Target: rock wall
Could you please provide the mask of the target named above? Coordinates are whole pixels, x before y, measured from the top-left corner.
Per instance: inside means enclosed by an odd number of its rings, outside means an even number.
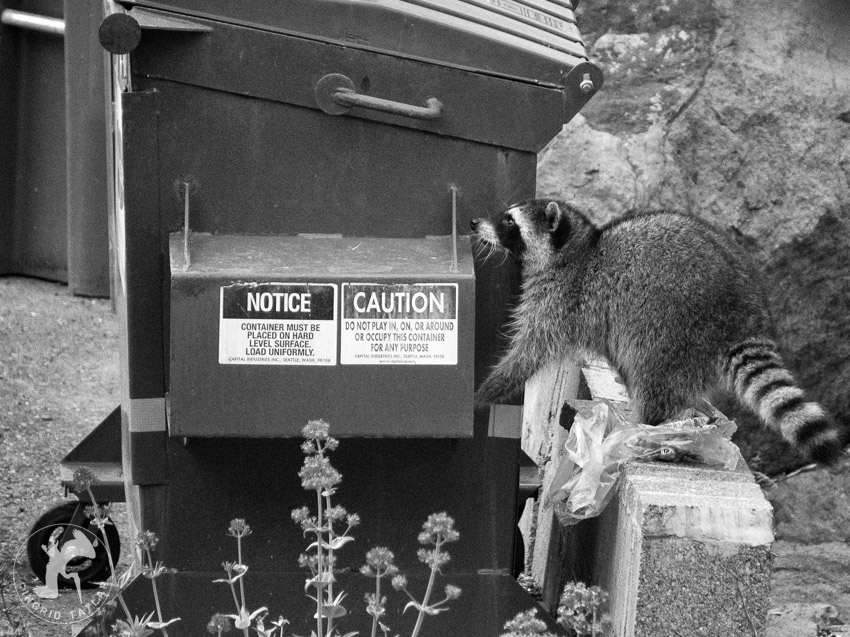
[[[850,428],[850,112],[850,4],[844,0],[807,0],[798,4],[768,0],[639,0],[626,3],[613,0],[584,0],[579,6],[579,23],[593,59],[605,71],[605,87],[539,156],[538,194],[575,201],[601,222],[634,207],[673,208],[696,214],[725,229],[753,255],[764,276],[785,356],[801,384]],[[738,442],[757,468],[772,474],[801,462],[777,436],[758,430],[754,419],[737,412],[730,402],[719,405],[736,417],[742,430]]]

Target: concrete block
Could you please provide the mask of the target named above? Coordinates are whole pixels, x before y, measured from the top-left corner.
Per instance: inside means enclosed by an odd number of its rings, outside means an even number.
[[[618,637],[743,636],[765,635],[769,596],[772,531],[772,508],[743,464],[734,472],[684,466],[631,462],[624,467],[618,496],[600,517],[594,580],[610,592],[609,610],[612,616],[613,634]]]
[[[551,366],[527,384],[521,446],[542,470],[543,482],[537,514],[531,571],[543,595],[543,606],[553,612],[563,583],[573,580],[600,585],[610,592],[609,609],[615,637],[761,636],[766,635],[772,535],[772,509],[741,458],[734,472],[680,464],[633,462],[623,465],[618,493],[600,517],[562,528],[547,493],[564,453],[566,433],[561,421],[591,404],[578,398],[607,399],[626,415],[630,413],[626,391],[611,369],[598,362],[577,369],[567,361],[561,366]]]

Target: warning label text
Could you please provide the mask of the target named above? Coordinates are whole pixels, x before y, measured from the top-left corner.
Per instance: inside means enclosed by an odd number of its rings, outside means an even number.
[[[342,364],[412,364],[457,365],[457,284],[350,284],[342,285],[343,307],[340,360]]]
[[[333,284],[301,283],[247,283],[221,287],[221,311],[219,341],[219,364],[318,365],[335,365],[337,349],[337,286]]]

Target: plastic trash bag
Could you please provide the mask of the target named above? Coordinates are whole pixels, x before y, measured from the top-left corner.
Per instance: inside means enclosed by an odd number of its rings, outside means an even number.
[[[730,439],[737,426],[708,404],[707,414],[691,409],[684,412],[674,421],[655,426],[630,423],[606,401],[599,401],[577,413],[565,444],[566,454],[556,472],[549,494],[561,523],[568,525],[599,515],[615,493],[615,488],[623,462],[636,459],[673,462],[684,461],[701,463],[712,467],[730,470],[735,468],[740,457],[737,447]]]

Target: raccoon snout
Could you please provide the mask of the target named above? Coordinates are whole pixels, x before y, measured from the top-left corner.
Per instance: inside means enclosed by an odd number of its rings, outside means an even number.
[[[477,232],[478,228],[480,224],[481,220],[476,218],[477,219],[472,219],[470,222],[470,227],[473,232]]]

